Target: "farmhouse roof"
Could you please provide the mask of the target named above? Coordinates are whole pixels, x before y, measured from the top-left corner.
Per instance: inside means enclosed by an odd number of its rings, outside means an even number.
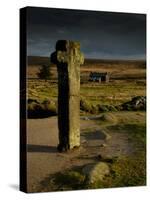
[[[92,72],[91,71],[90,76],[94,77],[92,76],[100,77],[108,75],[108,73],[107,72],[103,73],[96,72]]]

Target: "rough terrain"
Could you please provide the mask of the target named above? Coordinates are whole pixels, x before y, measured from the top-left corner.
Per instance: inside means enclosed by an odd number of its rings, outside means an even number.
[[[27,157],[28,161],[27,164],[28,192],[36,192],[40,186],[41,182],[45,179],[50,175],[60,172],[64,171],[67,169],[71,169],[78,166],[82,166],[98,161],[102,157],[109,158],[113,158],[122,155],[128,155],[134,153],[135,150],[130,142],[125,130],[119,131],[114,131],[116,130],[110,127],[116,124],[116,120],[110,120],[106,118],[106,124],[100,125],[95,118],[86,117],[82,117],[80,122],[81,126],[81,147],[66,153],[59,153],[57,150],[58,138],[57,117],[49,117],[51,118],[39,119],[28,119],[27,125],[28,137],[28,152]],[[108,122],[109,124],[110,130],[105,127]],[[140,122],[140,116],[144,116],[137,113],[137,117],[139,115],[139,120]],[[132,120],[132,114],[131,116],[131,122]]]

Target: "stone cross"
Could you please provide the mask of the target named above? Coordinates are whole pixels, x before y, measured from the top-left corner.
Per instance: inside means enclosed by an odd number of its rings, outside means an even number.
[[[63,40],[59,40],[56,44],[56,50],[55,52],[51,54],[51,62],[57,65],[58,77],[58,121],[59,135],[59,139],[58,150],[61,151],[66,151],[80,146],[80,65],[84,63],[84,57],[82,53],[80,51],[80,43],[72,41]]]

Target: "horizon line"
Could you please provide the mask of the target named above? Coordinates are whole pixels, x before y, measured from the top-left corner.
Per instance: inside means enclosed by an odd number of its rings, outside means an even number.
[[[85,60],[89,59],[92,60],[101,60],[116,61],[146,61],[144,62],[148,61],[144,58],[142,59],[130,58],[116,58],[118,59],[114,58],[97,58],[85,57]],[[47,56],[35,55],[27,55],[27,57],[37,57],[48,58],[51,56]]]

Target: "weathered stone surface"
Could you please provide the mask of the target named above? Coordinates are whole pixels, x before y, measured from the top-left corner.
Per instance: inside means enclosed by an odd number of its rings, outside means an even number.
[[[80,44],[77,42],[63,40],[59,40],[56,44],[56,50],[51,56],[51,61],[56,64],[57,64],[58,78],[58,117],[59,137],[59,141],[58,150],[63,151],[76,147],[80,146],[80,65],[84,63],[84,58],[80,51]]]
[[[102,181],[106,175],[108,175],[110,172],[109,166],[104,162],[100,162],[96,164],[92,164],[86,165],[83,169],[83,174],[86,175],[87,179],[87,182],[90,184],[94,183],[98,181]]]
[[[123,111],[124,110],[146,110],[146,96],[137,96],[133,98],[131,99],[133,100],[123,103],[121,106]]]

